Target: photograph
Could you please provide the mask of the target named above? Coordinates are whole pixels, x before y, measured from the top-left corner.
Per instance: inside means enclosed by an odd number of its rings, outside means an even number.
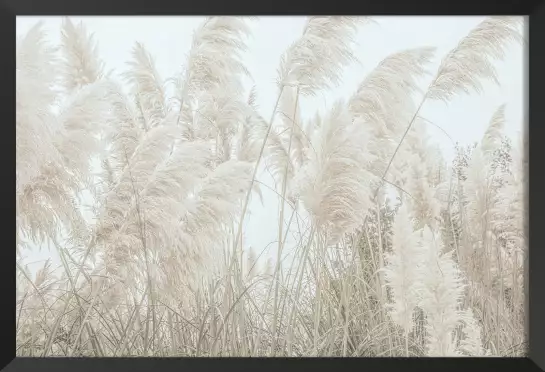
[[[528,357],[528,167],[527,16],[20,16],[16,16],[16,357]]]

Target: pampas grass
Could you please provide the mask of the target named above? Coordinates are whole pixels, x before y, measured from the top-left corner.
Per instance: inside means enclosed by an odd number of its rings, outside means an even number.
[[[422,232],[422,244],[426,252],[422,269],[426,267],[427,273],[420,283],[422,292],[420,306],[426,315],[427,347],[428,356],[454,356],[456,347],[454,331],[459,321],[458,308],[462,298],[464,289],[460,272],[452,258],[452,252],[443,252],[442,247],[429,227],[425,226]]]
[[[395,219],[393,230],[392,253],[386,254],[385,278],[391,292],[392,303],[389,304],[391,317],[403,330],[407,338],[414,326],[413,317],[415,309],[419,302],[421,295],[419,292],[418,285],[423,279],[423,250],[419,241],[419,236],[413,231],[413,222],[408,213],[407,207],[403,205],[398,210]]]
[[[308,162],[300,172],[302,178],[299,182],[298,191],[305,207],[315,220],[316,225],[328,236],[332,243],[336,242],[343,234],[352,232],[355,228],[363,223],[362,217],[371,204],[370,200],[369,187],[361,187],[370,184],[371,176],[365,167],[369,161],[366,157],[365,150],[367,140],[365,131],[362,126],[352,122],[351,117],[345,110],[342,102],[338,102],[323,120],[319,130],[314,133],[312,144],[314,149]]]
[[[153,127],[159,124],[166,117],[166,96],[164,84],[161,79],[155,67],[155,63],[152,57],[142,44],[137,42],[132,51],[133,60],[127,64],[131,67],[125,74],[126,79],[133,91],[133,95],[137,98],[138,105],[144,119],[144,128]]]
[[[302,32],[280,57],[277,75],[278,86],[270,118],[263,118],[257,105],[259,89],[246,89],[252,77],[243,61],[251,29],[245,17],[209,17],[197,28],[179,74],[161,77],[153,57],[141,42],[134,44],[125,70],[118,76],[106,72],[96,41],[83,25],[63,20],[59,47],[51,46],[41,24],[35,25],[17,45],[17,182],[17,356],[486,356],[524,355],[523,277],[527,234],[522,218],[526,160],[520,143],[511,148],[504,134],[506,106],[500,106],[491,118],[485,134],[473,150],[449,165],[429,140],[427,119],[419,112],[430,99],[448,103],[458,95],[473,92],[485,93],[485,80],[499,81],[493,61],[502,58],[507,43],[521,40],[518,18],[488,17],[443,58],[437,71],[430,70],[437,49],[423,46],[388,55],[361,80],[347,100],[337,100],[320,113],[306,113],[305,100],[330,91],[342,82],[344,69],[357,62],[354,38],[372,20],[365,17],[308,17]],[[265,204],[278,197],[278,223],[267,226],[278,238],[263,247],[248,246],[247,206],[255,195]],[[56,269],[49,261],[33,275],[22,259],[30,243],[56,248],[62,264]],[[259,177],[264,167],[276,184],[272,186]],[[427,91],[419,88],[431,76]]]
[[[63,58],[61,78],[63,88],[66,94],[70,94],[84,86],[96,82],[104,75],[103,66],[103,62],[99,59],[97,46],[91,34],[88,34],[83,24],[74,25],[69,18],[64,18],[61,32],[62,42],[62,52]]]
[[[519,30],[521,23],[521,18],[511,17],[489,17],[472,30],[443,60],[436,78],[430,86],[427,94],[428,98],[446,101],[450,100],[457,94],[466,94],[473,90],[479,93],[483,91],[482,80],[491,80],[498,83],[497,71],[492,64],[493,59],[503,59],[505,47],[512,42],[522,42],[522,36]]]

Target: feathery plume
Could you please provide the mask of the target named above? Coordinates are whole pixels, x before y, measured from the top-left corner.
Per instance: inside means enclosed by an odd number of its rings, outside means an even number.
[[[427,336],[426,343],[428,356],[444,357],[456,355],[454,332],[460,320],[460,315],[458,310],[464,291],[460,272],[452,258],[452,252],[442,253],[442,241],[437,240],[429,227],[425,226],[422,235],[422,242],[425,253],[424,264],[421,268],[427,272],[423,275],[420,288],[421,294],[421,300],[419,306],[425,313],[427,322],[426,326]]]
[[[499,196],[498,190],[492,187],[492,155],[501,143],[501,132],[504,121],[504,106],[500,106],[493,115],[492,118],[479,147],[474,150],[467,170],[467,177],[463,184],[464,194],[464,202],[466,206],[467,214],[469,221],[470,237],[475,249],[479,249],[480,253],[484,254],[483,248],[489,250],[490,237],[497,218],[494,213],[499,211],[494,206],[500,204]]]
[[[522,17],[497,17],[488,18],[475,27],[442,61],[436,78],[432,83],[427,93],[427,97],[448,102],[457,94],[468,93],[472,90],[480,94],[483,90],[481,79],[489,79],[499,84],[496,70],[492,63],[493,59],[503,59],[505,47],[511,42],[522,42],[522,36],[518,29],[522,21]]]
[[[370,128],[369,132],[370,138],[367,151],[374,155],[375,160],[370,164],[370,171],[377,177],[382,177],[389,161],[395,151],[395,147],[401,138],[404,130],[403,123],[409,122],[416,108],[413,98],[414,93],[418,92],[418,80],[429,73],[426,68],[434,54],[436,48],[424,47],[405,50],[388,56],[370,73],[365,78],[349,101],[349,109],[357,122]],[[396,184],[400,177],[398,173],[407,168],[395,166],[392,170],[395,174],[389,176]],[[381,181],[377,179],[375,183]]]
[[[123,75],[131,87],[133,94],[138,97],[139,104],[146,123],[146,128],[157,126],[166,117],[166,96],[165,89],[155,66],[155,63],[152,57],[142,44],[137,42],[132,51],[132,55],[133,59],[127,63],[131,68]]]
[[[63,20],[61,34],[63,58],[61,78],[63,87],[66,93],[69,94],[85,85],[94,83],[104,76],[103,68],[103,62],[99,59],[98,54],[97,46],[94,41],[92,34],[88,34],[85,27],[82,22],[76,27],[68,17]]]
[[[240,204],[247,192],[250,184],[252,169],[251,163],[234,160],[230,160],[221,164],[203,180],[201,185],[185,203],[186,214],[181,218],[178,239],[179,252],[183,253],[184,266],[178,269],[184,281],[190,280],[193,285],[197,285],[198,281],[196,275],[200,275],[205,267],[212,268],[217,267],[218,263],[214,261],[214,255],[218,253],[218,248],[222,247],[225,242],[225,230],[240,213]]]
[[[202,97],[196,106],[196,113],[191,124],[194,132],[194,137],[203,140],[215,141],[218,161],[226,161],[232,158],[234,152],[235,142],[235,137],[242,123],[247,120],[249,113],[249,109],[247,103],[239,100],[223,90],[217,90],[210,91],[210,94]]]
[[[373,129],[377,132],[377,137],[381,134],[389,134],[395,139],[399,138],[404,128],[398,124],[410,120],[415,108],[412,96],[418,90],[418,79],[430,74],[425,65],[429,64],[435,52],[435,48],[431,47],[410,49],[395,53],[382,60],[374,70],[368,74],[348,103],[351,111],[356,119],[373,125]]]
[[[79,179],[88,186],[92,183],[89,179],[91,158],[97,153],[102,151],[102,144],[98,137],[104,128],[103,124],[109,120],[110,108],[110,103],[108,99],[108,95],[109,87],[107,82],[99,82],[82,87],[68,103],[61,110],[58,119],[61,124],[61,129],[58,134],[55,142],[64,160],[64,164],[77,174]]]
[[[527,209],[525,205],[525,189],[520,186],[526,184],[527,178],[523,156],[524,149],[522,141],[518,141],[518,145],[512,150],[512,163],[511,172],[505,176],[506,182],[498,191],[497,203],[493,207],[494,211],[494,215],[499,217],[494,220],[494,230],[498,232],[498,237],[504,242],[505,246],[501,251],[503,257],[502,262],[503,270],[502,275],[505,285],[509,288],[515,288],[522,293],[524,264],[525,260],[525,254],[527,247],[527,232],[526,228],[527,220]]]
[[[403,156],[399,158],[396,167],[398,170],[398,182],[411,197],[406,200],[412,211],[417,223],[416,228],[419,229],[428,224],[431,228],[435,228],[440,217],[441,206],[436,196],[438,191],[430,181],[430,174],[431,166],[430,162],[431,154],[426,131],[419,121],[412,127],[413,131],[407,134],[405,146],[402,152]]]
[[[385,279],[391,291],[392,303],[388,305],[390,315],[396,324],[401,327],[407,336],[414,326],[413,319],[414,308],[419,304],[418,282],[419,283],[423,274],[422,260],[423,251],[417,233],[413,231],[412,222],[407,208],[404,203],[398,210],[394,221],[393,230],[392,253],[386,253],[386,265],[384,269]]]
[[[112,190],[110,190],[104,201],[104,209],[100,214],[98,236],[108,236],[110,231],[114,231],[125,224],[127,217],[133,213],[139,198],[142,192],[148,185],[152,178],[157,166],[167,158],[171,149],[171,145],[177,136],[177,133],[174,126],[160,126],[152,129],[144,136],[132,155],[128,160],[128,165],[123,171],[118,182]],[[127,159],[130,155],[126,154]]]
[[[505,105],[501,105],[494,113],[491,119],[487,129],[482,139],[480,144],[480,148],[486,158],[491,160],[491,157],[497,149],[501,146],[501,142],[503,134],[503,130],[505,123]]]
[[[257,129],[262,122],[255,114],[249,113],[244,121],[240,125],[238,132],[236,143],[236,159],[243,161],[252,162],[256,161],[259,154],[259,145],[260,141],[259,132]]]
[[[328,231],[328,236],[334,241],[361,224],[366,212],[370,205],[370,193],[369,188],[364,186],[370,184],[370,174],[365,168],[369,160],[365,151],[366,141],[366,134],[362,126],[354,124],[350,115],[339,101],[324,120],[320,128],[315,134],[312,144],[316,152],[312,154],[309,161],[300,172],[301,176],[297,189],[306,208],[313,216],[320,227]]]
[[[59,66],[58,59],[56,55],[57,49],[48,43],[46,39],[47,35],[43,28],[43,22],[38,22],[31,28],[20,42],[16,45],[16,61],[17,81],[23,77],[28,77],[26,84],[32,84],[32,92],[35,99],[46,107],[56,102],[56,92],[54,88],[57,83]],[[16,84],[17,88],[23,84]]]
[[[298,97],[296,97],[297,91],[292,87],[285,87],[282,94],[279,104],[279,112],[281,116],[279,124],[275,129],[278,131],[278,135],[282,140],[286,149],[290,147],[289,143],[291,138],[290,158],[296,167],[301,167],[308,158],[306,158],[306,151],[309,145],[309,139],[304,132],[301,126],[302,122],[300,111],[298,107]],[[282,174],[285,170],[285,165],[281,170]]]
[[[241,60],[242,54],[247,48],[243,39],[249,32],[249,28],[245,21],[242,17],[209,17],[194,33],[192,46],[184,70],[184,74],[176,81],[177,89],[177,99],[180,105],[180,112],[186,111],[184,106],[198,99],[201,93],[210,91],[219,88],[237,92],[242,90],[241,78],[249,74]],[[217,54],[218,49],[222,51],[220,59]]]
[[[110,103],[111,113],[110,120],[104,126],[103,141],[109,145],[103,156],[108,163],[112,173],[114,183],[118,181],[121,174],[128,164],[127,162],[133,155],[145,132],[138,125],[138,121],[135,107],[131,103],[122,91],[121,87],[116,84],[111,83],[109,92],[106,96]]]
[[[81,231],[84,225],[83,219],[76,207],[75,198],[88,175],[89,155],[94,150],[92,134],[99,128],[94,128],[92,124],[97,122],[86,123],[89,118],[82,115],[87,105],[96,108],[96,100],[90,99],[85,103],[80,101],[86,93],[82,92],[75,96],[73,101],[68,103],[63,113],[57,117],[53,115],[52,106],[55,102],[56,67],[57,63],[53,51],[44,40],[45,36],[39,23],[30,30],[19,46],[17,62],[17,167],[17,197],[18,227],[22,229],[23,235],[30,236],[34,241],[57,236],[65,226],[70,231]],[[36,148],[44,152],[39,154],[29,147],[34,142],[33,138],[39,138],[41,144]],[[24,163],[33,165],[31,172],[25,171]],[[42,62],[42,68],[39,75],[37,62]],[[77,144],[78,151],[73,151],[73,144]],[[36,59],[29,62],[30,56]]]
[[[301,95],[315,95],[320,89],[328,89],[339,84],[341,77],[342,68],[357,60],[351,50],[354,37],[357,31],[357,25],[368,19],[363,17],[349,17],[333,16],[331,17],[309,17],[305,26],[302,37],[292,44],[282,57],[278,73],[278,79],[279,91],[285,86],[299,86]]]
[[[42,164],[60,162],[60,157],[53,144],[57,124],[51,109],[56,100],[55,86],[58,68],[58,63],[55,53],[55,49],[48,44],[41,22],[33,26],[17,45],[16,53],[16,186],[19,194],[32,178],[36,177]]]

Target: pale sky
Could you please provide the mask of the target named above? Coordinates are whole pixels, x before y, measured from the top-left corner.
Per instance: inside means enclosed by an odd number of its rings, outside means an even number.
[[[383,59],[393,53],[406,49],[425,46],[435,46],[437,59],[430,69],[434,72],[443,56],[459,42],[484,17],[470,16],[393,16],[389,17],[374,17],[375,24],[362,26],[357,38],[355,53],[361,62],[346,69],[343,84],[326,95],[300,101],[302,116],[311,116],[318,110],[323,113],[337,98],[348,98],[371,70]],[[105,62],[107,70],[124,71],[135,41],[141,42],[155,59],[157,69],[163,79],[172,77],[179,73],[190,48],[193,30],[203,21],[204,17],[185,16],[139,17],[134,16],[120,17],[71,17],[74,22],[83,21],[89,31],[94,33],[100,56]],[[469,144],[480,140],[493,113],[501,104],[506,103],[506,132],[510,137],[523,130],[525,103],[524,71],[525,67],[524,50],[522,46],[515,46],[507,51],[505,61],[496,64],[501,85],[485,84],[485,94],[458,97],[447,106],[441,103],[426,103],[420,114],[439,126],[460,144]],[[251,22],[253,31],[245,63],[253,78],[258,94],[258,104],[264,117],[269,119],[277,93],[276,76],[281,54],[300,35],[305,21],[304,17],[268,16]],[[251,216],[247,220],[245,242],[259,252],[277,237],[278,204],[276,195],[264,189],[265,205],[255,202],[250,207]],[[42,20],[52,42],[59,43],[62,17],[17,17],[16,34],[19,39],[38,21]],[[454,154],[451,140],[440,130],[430,125],[428,131],[432,138],[441,148],[446,159],[451,160]],[[29,262],[56,256],[45,247],[41,251],[27,254]],[[266,256],[276,255],[274,247]]]

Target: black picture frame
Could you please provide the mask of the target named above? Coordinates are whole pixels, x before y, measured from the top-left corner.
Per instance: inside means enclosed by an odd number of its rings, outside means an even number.
[[[545,371],[545,306],[543,286],[545,269],[544,255],[545,243],[543,222],[545,179],[541,162],[545,159],[542,132],[545,125],[544,75],[545,57],[545,5],[543,0],[507,1],[416,1],[394,0],[369,1],[345,2],[324,2],[306,1],[272,2],[205,0],[191,2],[171,1],[148,1],[144,0],[118,1],[89,0],[83,3],[69,0],[0,0],[0,21],[2,45],[1,71],[15,71],[15,18],[19,15],[254,15],[362,14],[369,15],[529,15],[529,35],[527,80],[528,88],[528,127],[530,162],[528,197],[530,230],[528,284],[529,294],[528,307],[529,355],[525,358],[273,358],[45,358],[15,358],[15,306],[8,298],[15,300],[15,252],[13,248],[13,224],[15,184],[12,179],[0,181],[3,188],[1,210],[8,223],[2,224],[2,237],[6,244],[2,251],[1,284],[4,302],[0,305],[2,325],[0,336],[4,342],[0,352],[0,368],[7,372],[40,370],[65,371],[147,371],[252,370],[310,370],[314,371],[343,369],[369,371],[380,370],[413,369],[420,371],[516,371]],[[0,91],[2,95],[1,138],[3,144],[0,148],[4,154],[1,158],[5,169],[13,167],[14,162],[15,74],[2,73]]]

